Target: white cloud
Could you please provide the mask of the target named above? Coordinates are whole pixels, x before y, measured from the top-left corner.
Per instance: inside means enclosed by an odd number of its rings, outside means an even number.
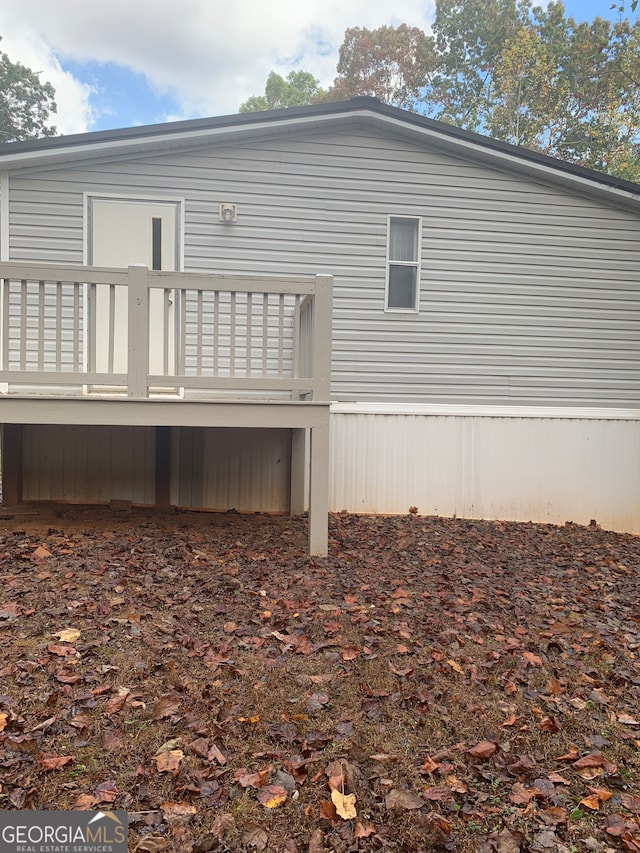
[[[93,115],[90,103],[91,87],[77,80],[69,73],[62,69],[52,47],[35,31],[25,29],[3,37],[0,43],[0,50],[6,53],[12,61],[21,63],[39,74],[42,81],[51,83],[56,91],[57,114],[51,116],[49,123],[57,128],[58,132],[66,134],[85,131],[92,122]]]
[[[59,60],[115,62],[144,75],[155,92],[172,96],[183,116],[235,113],[240,103],[251,95],[262,93],[269,70],[285,73],[297,67],[311,71],[326,86],[331,83],[345,29],[352,26],[371,27],[402,22],[427,29],[433,17],[433,0],[369,0],[184,0],[110,0],[109,4],[80,0],[23,0],[3,3],[0,11],[1,48],[13,59],[43,72],[42,77],[55,85],[58,108],[57,129],[65,133],[86,129],[92,124],[91,89],[62,70]]]

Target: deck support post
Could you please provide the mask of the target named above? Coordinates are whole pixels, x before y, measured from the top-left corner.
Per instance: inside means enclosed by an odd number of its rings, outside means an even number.
[[[309,510],[309,551],[311,556],[326,556],[328,552],[328,519],[329,497],[329,412],[327,406],[327,416],[324,424],[311,427],[310,434],[310,487]]]
[[[310,428],[309,497],[309,551],[311,556],[326,556],[328,552],[329,474],[329,437],[332,359],[331,354],[332,302],[333,277],[329,275],[316,275],[315,280],[315,289],[313,323],[313,351],[311,373],[314,379],[313,400],[326,402],[326,408],[321,423]]]
[[[2,448],[1,452],[2,468],[2,505],[7,506],[16,506],[22,502],[23,471],[23,424],[5,423],[2,427]]]

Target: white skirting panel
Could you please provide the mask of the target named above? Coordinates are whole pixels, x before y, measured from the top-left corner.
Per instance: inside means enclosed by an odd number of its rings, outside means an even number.
[[[405,514],[412,505],[422,514],[563,524],[566,520],[587,525],[593,518],[605,529],[640,534],[640,412],[633,410],[598,410],[491,408],[410,406],[403,409],[384,405],[333,404],[331,424],[331,510],[371,513]]]

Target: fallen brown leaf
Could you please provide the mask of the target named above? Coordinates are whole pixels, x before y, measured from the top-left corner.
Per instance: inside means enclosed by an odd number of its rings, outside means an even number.
[[[442,815],[438,812],[433,811],[426,814],[426,820],[429,825],[437,827],[444,835],[448,835],[451,833],[453,826],[451,820]]]
[[[621,797],[621,801],[624,808],[633,814],[640,815],[640,795],[636,794],[629,794],[623,793]]]
[[[385,800],[386,808],[391,809],[414,810],[419,809],[425,805],[424,799],[414,792],[407,789],[391,789],[387,794]]]
[[[37,561],[43,560],[51,557],[51,553],[45,546],[39,545],[35,550],[33,554],[34,559]]]
[[[166,750],[155,756],[153,760],[156,764],[157,771],[160,773],[167,772],[176,775],[179,771],[179,766],[184,756],[183,750],[178,749],[171,750]]]
[[[308,853],[324,853],[324,835],[321,829],[318,828],[313,831],[309,840]]]
[[[73,809],[77,811],[83,811],[92,809],[97,803],[95,797],[90,794],[83,794],[78,797],[73,806]]]
[[[79,639],[81,635],[81,631],[79,629],[71,628],[65,628],[53,633],[52,635],[58,638],[62,642],[72,643]]]
[[[284,803],[287,798],[287,792],[284,786],[272,784],[259,788],[257,796],[260,803],[266,808],[271,809],[276,808]]]
[[[526,788],[524,784],[517,782],[512,786],[509,798],[512,803],[519,805],[527,805],[536,794],[536,789]]]
[[[422,792],[422,797],[427,800],[443,802],[452,799],[452,789],[447,785],[442,785],[438,786],[434,786],[426,788]]]
[[[268,773],[262,772],[253,772],[244,767],[238,769],[233,776],[233,781],[239,783],[243,788],[250,787],[259,788],[264,786],[266,783]]]
[[[152,711],[152,718],[158,720],[175,715],[178,711],[182,703],[181,697],[175,693],[168,693],[159,698],[154,704]]]
[[[107,780],[96,787],[93,792],[95,803],[113,803],[118,795],[119,791],[114,780]]]
[[[120,711],[125,706],[130,690],[127,688],[122,688],[118,693],[109,699],[105,707],[104,712],[106,715],[110,716]]]
[[[580,806],[583,806],[591,810],[597,811],[600,807],[601,800],[596,795],[592,794],[587,797],[583,798],[579,803]]]
[[[554,826],[567,823],[569,815],[567,810],[559,806],[551,806],[545,809],[541,809],[538,814],[547,825],[552,825]]]
[[[357,821],[354,828],[354,838],[367,838],[376,833],[376,829],[373,823],[364,823]]]
[[[69,764],[75,761],[75,756],[49,755],[50,756],[40,755],[37,760],[40,767],[44,770],[58,770],[62,769]]]
[[[264,828],[256,824],[247,824],[241,837],[242,844],[255,850],[260,853],[266,849],[268,842],[268,833]]]
[[[490,758],[495,752],[497,748],[496,744],[490,741],[483,741],[468,750],[468,753],[475,758],[482,759]]]
[[[640,721],[636,717],[632,716],[625,712],[617,714],[617,721],[625,725],[629,725],[636,726],[640,725]]]
[[[160,808],[165,819],[170,823],[176,821],[187,819],[193,816],[198,812],[194,805],[183,801],[177,802],[172,802],[166,801],[161,804]]]
[[[211,761],[215,760],[219,765],[226,765],[227,759],[223,753],[219,749],[214,743],[209,750],[207,754],[207,760]]]
[[[217,840],[221,840],[226,834],[234,831],[236,827],[235,820],[232,814],[228,813],[224,813],[220,815],[216,815],[211,825],[210,830]]]
[[[551,733],[557,733],[559,730],[559,726],[556,720],[553,716],[544,716],[541,720],[539,724],[539,729],[544,732]]]
[[[146,836],[135,846],[134,853],[138,851],[141,853],[157,853],[168,848],[169,844],[169,840],[162,836]]]
[[[320,818],[326,820],[336,823],[338,822],[338,816],[336,808],[332,801],[322,800],[320,802]]]

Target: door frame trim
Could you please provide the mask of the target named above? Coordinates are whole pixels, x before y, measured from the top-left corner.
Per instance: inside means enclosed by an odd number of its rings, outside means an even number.
[[[157,196],[150,194],[116,193],[92,191],[84,191],[83,196],[83,265],[89,266],[89,260],[91,233],[91,201],[102,199],[116,201],[157,204],[171,204],[176,206],[176,271],[184,272],[184,251],[185,211],[186,201],[185,197]]]
[[[184,272],[184,257],[185,209],[186,201],[185,197],[157,196],[150,194],[83,191],[83,265],[90,266],[89,261],[92,233],[91,205],[93,200],[105,200],[138,203],[143,204],[158,204],[173,205],[175,209],[176,244],[175,259],[176,272]],[[87,370],[88,340],[88,329],[85,321],[83,332],[84,369]],[[84,317],[88,316],[87,308],[89,295],[87,285],[83,289]]]

